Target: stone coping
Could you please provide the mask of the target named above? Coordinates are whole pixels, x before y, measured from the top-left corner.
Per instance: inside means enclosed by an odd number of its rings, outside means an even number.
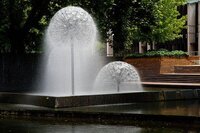
[[[178,66],[185,67],[199,67],[200,65],[175,65],[175,67],[177,66],[180,67]]]
[[[192,76],[198,76],[199,75],[200,77],[200,73],[161,73],[161,75],[182,75],[185,76],[183,75],[189,76],[187,75]]]
[[[164,86],[168,87],[166,86],[173,87],[171,86],[178,87],[192,87],[190,88],[195,87],[200,87],[200,83],[178,83],[164,82],[142,82],[141,81],[142,85],[147,85],[152,86],[150,85],[155,86]]]
[[[178,100],[199,99],[200,99],[200,89],[191,89],[183,90],[179,89],[181,90],[170,90],[160,91],[140,92],[122,93],[110,94],[90,95],[61,97],[49,96],[20,94],[18,93],[0,93],[0,99],[1,103],[23,104],[40,106],[54,108],[67,108],[85,106],[97,105],[116,104],[130,103],[143,102],[155,102],[159,101]]]

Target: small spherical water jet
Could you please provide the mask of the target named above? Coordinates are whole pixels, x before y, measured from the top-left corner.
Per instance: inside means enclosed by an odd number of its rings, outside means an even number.
[[[112,62],[104,66],[99,73],[96,79],[94,87],[95,91],[96,91],[99,93],[112,93],[129,92],[142,91],[142,88],[140,78],[138,73],[136,69],[131,65],[125,62],[119,61],[114,61],[116,62]]]

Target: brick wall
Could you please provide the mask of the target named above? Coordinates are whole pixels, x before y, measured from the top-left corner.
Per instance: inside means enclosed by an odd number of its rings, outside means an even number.
[[[153,77],[151,76],[156,76],[160,74],[160,58],[133,58],[129,59],[125,59],[125,63],[126,62],[134,66],[138,71],[138,72],[140,75],[142,81],[146,79],[145,78],[149,77],[149,76]]]
[[[174,66],[177,65],[190,65],[194,64],[186,57],[180,58],[160,57],[150,57],[148,58],[137,58],[125,59],[125,63],[126,62],[135,66],[139,73],[142,81],[151,80],[153,78],[158,77],[163,73],[173,73],[174,71]]]
[[[194,63],[190,61],[187,57],[177,58],[163,57],[161,59],[161,64],[160,73],[174,73],[174,66],[179,65],[193,65]]]

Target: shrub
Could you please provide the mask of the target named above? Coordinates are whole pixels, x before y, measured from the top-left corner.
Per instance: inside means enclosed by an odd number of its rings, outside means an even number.
[[[189,55],[185,52],[180,50],[169,51],[165,49],[159,49],[161,50],[157,50],[149,51],[145,53],[135,53],[129,54],[124,58],[134,58],[149,57],[185,57]]]

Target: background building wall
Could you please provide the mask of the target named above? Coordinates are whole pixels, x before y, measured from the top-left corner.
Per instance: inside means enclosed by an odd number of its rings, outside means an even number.
[[[196,9],[197,11],[196,6],[197,8],[196,3],[189,3],[187,6],[187,39],[188,37],[187,42],[187,51],[188,51],[190,55],[194,55],[195,53],[196,50],[197,52],[196,45],[197,45],[196,38]]]

